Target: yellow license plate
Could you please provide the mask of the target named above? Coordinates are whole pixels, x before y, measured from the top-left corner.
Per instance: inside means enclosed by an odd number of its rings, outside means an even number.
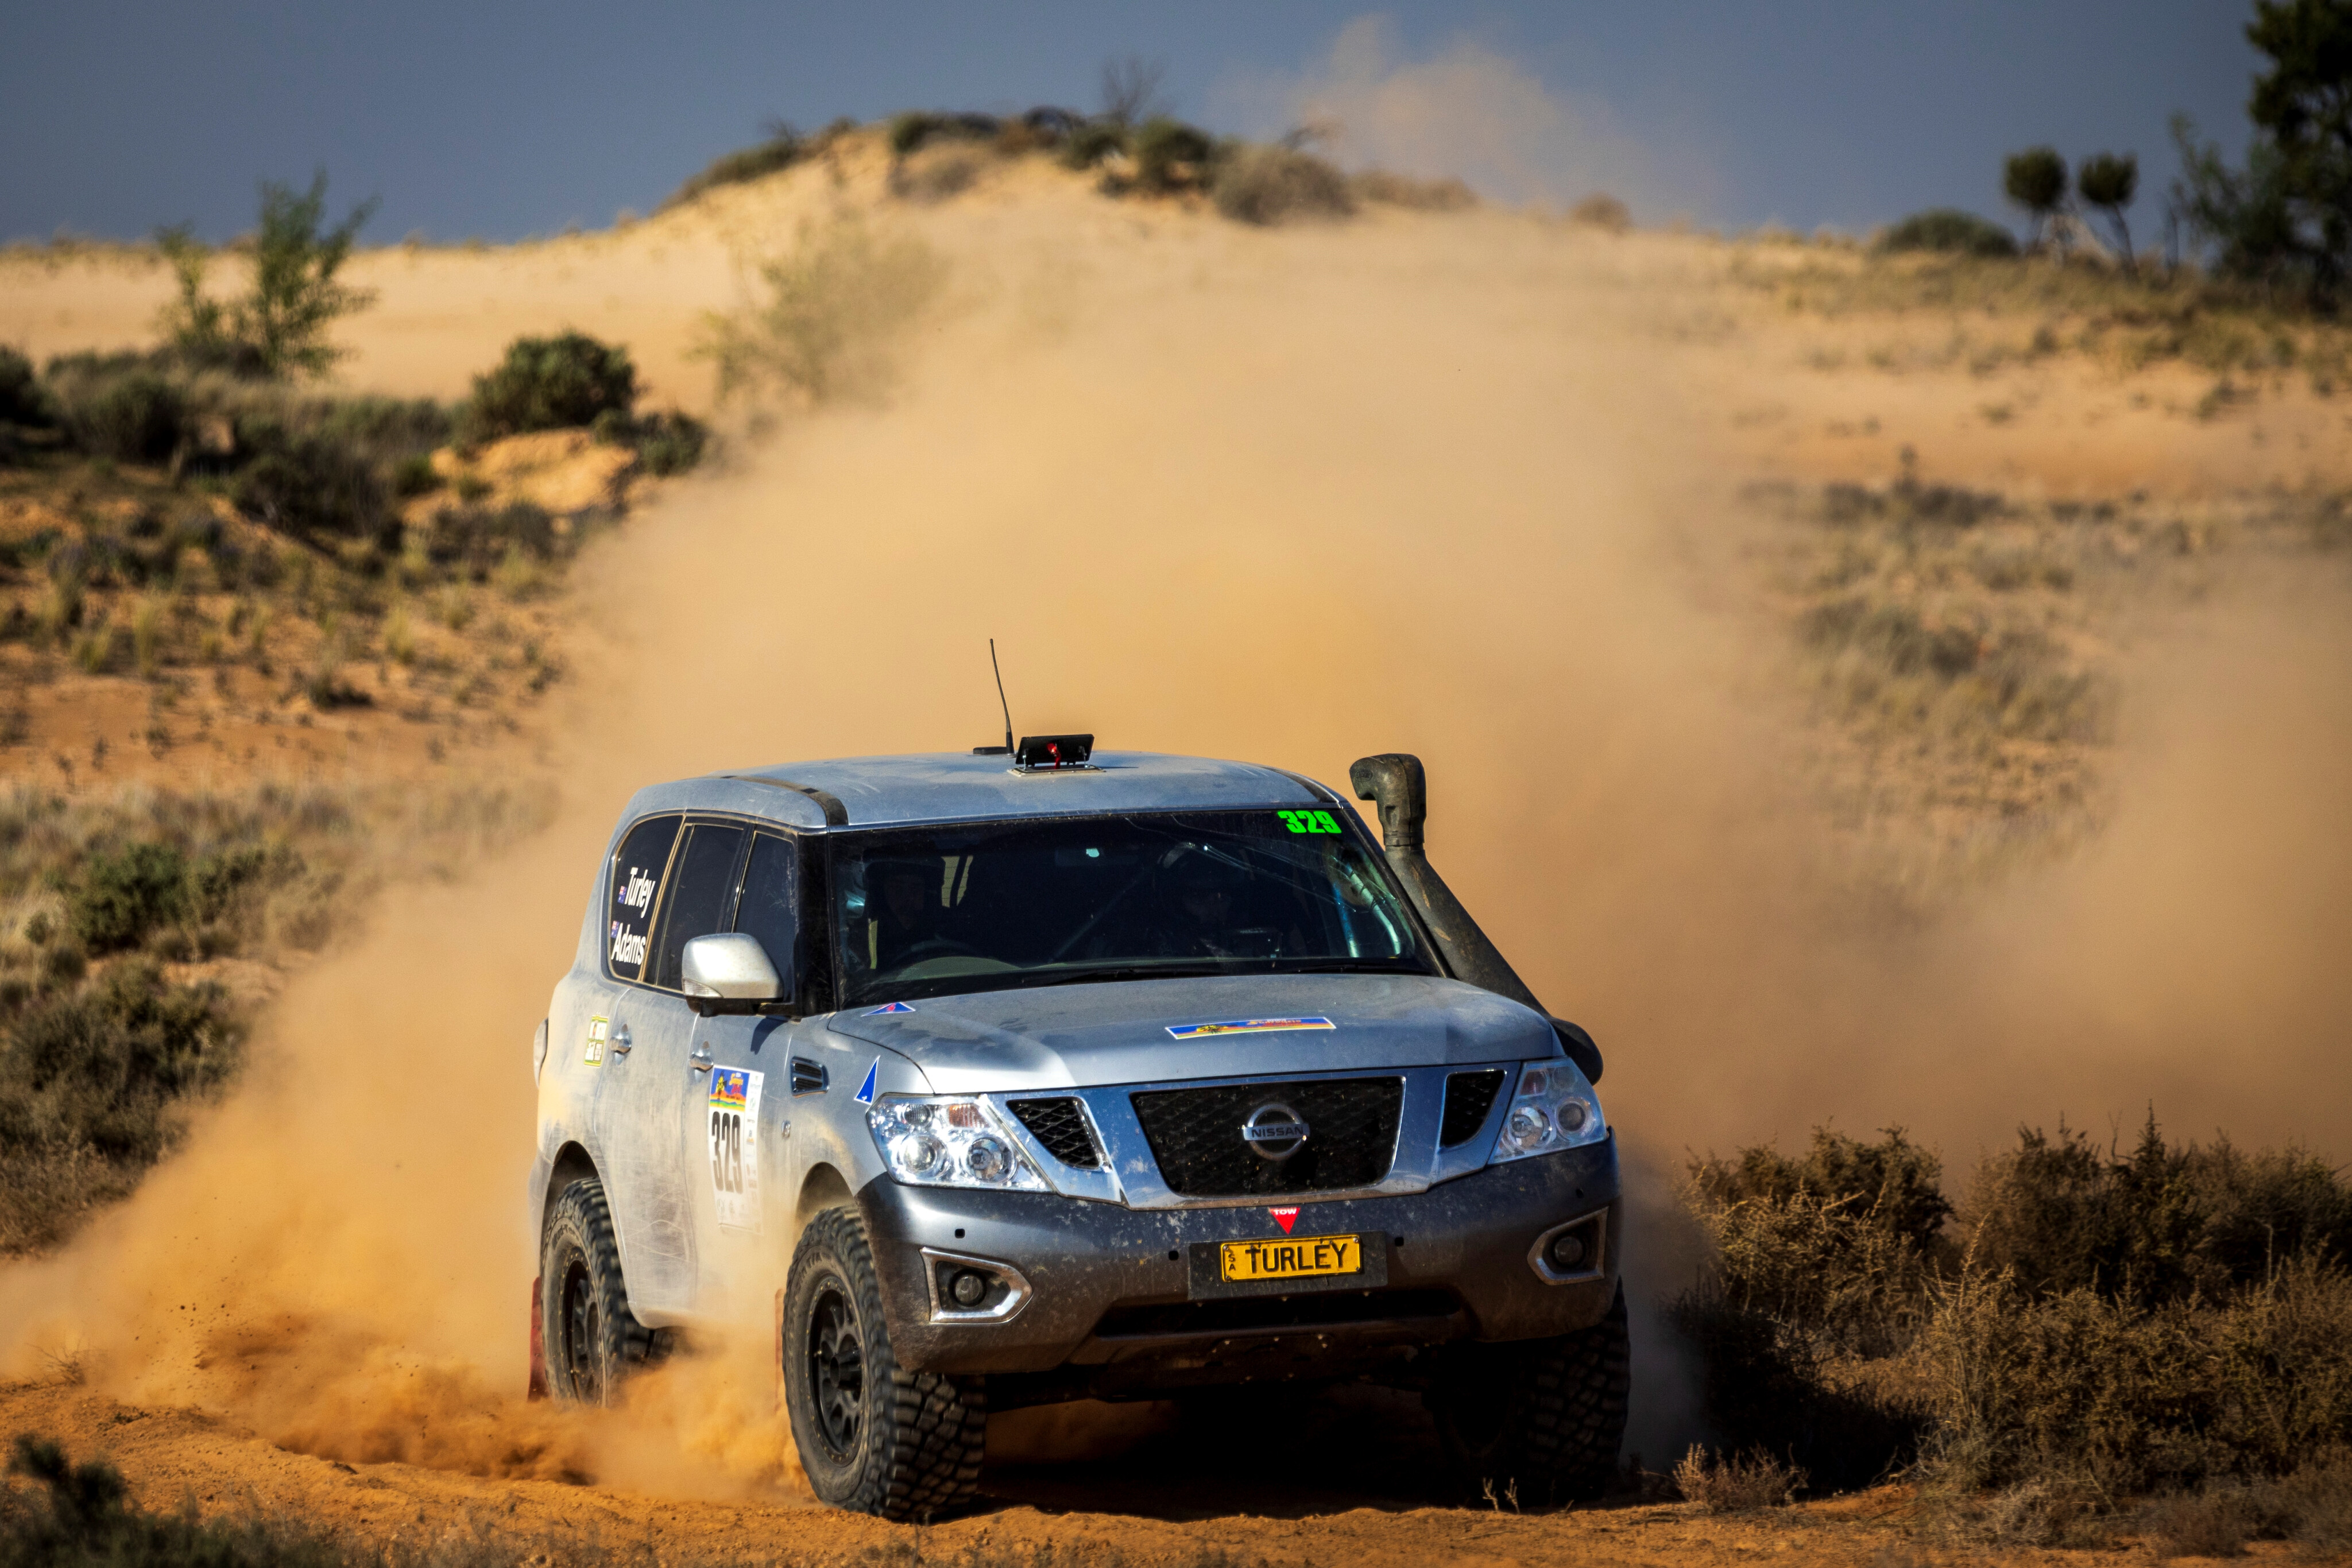
[[[1282,1239],[1220,1243],[1220,1275],[1226,1282],[1353,1274],[1360,1271],[1364,1261],[1360,1237],[1339,1236],[1335,1237]]]

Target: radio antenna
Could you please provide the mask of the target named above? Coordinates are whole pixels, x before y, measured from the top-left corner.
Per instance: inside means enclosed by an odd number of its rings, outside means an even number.
[[[1000,696],[1000,704],[1004,718],[1004,749],[1009,756],[1014,750],[1013,732],[1009,715],[1009,705],[1005,700],[1000,667],[998,664],[994,643],[992,636],[989,641],[992,672]]]

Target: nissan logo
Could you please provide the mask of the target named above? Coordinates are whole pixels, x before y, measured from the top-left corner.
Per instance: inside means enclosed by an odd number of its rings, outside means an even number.
[[[1298,1152],[1308,1137],[1309,1128],[1295,1110],[1285,1104],[1272,1102],[1253,1111],[1241,1127],[1242,1138],[1254,1153],[1269,1161],[1283,1161]]]

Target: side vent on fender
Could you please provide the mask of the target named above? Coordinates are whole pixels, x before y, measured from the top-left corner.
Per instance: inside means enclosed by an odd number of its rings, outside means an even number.
[[[790,1075],[791,1092],[794,1096],[823,1092],[826,1090],[828,1082],[826,1070],[822,1064],[803,1058],[794,1057],[790,1060]]]
[[[1453,1148],[1471,1140],[1484,1125],[1507,1076],[1501,1069],[1454,1073],[1448,1076],[1440,1137],[1441,1147]]]
[[[1081,1169],[1100,1169],[1103,1162],[1078,1100],[1073,1097],[1009,1100],[1006,1106],[1055,1157],[1066,1165]]]

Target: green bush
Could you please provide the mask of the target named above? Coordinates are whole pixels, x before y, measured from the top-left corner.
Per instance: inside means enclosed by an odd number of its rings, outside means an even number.
[[[114,1164],[149,1165],[166,1152],[174,1133],[173,1103],[222,1083],[235,1068],[244,1034],[217,986],[175,984],[165,980],[158,965],[144,958],[115,963],[88,989],[37,1004],[14,1020],[0,1041],[0,1140],[11,1145],[82,1147]]]
[[[927,244],[912,235],[878,235],[853,216],[841,216],[824,225],[803,225],[793,250],[760,267],[768,298],[737,312],[707,316],[698,354],[716,362],[722,398],[763,382],[775,382],[815,402],[876,394],[890,379],[892,350],[899,335],[928,308],[945,282],[945,263]]]
[[[1148,120],[1135,134],[1133,145],[1137,184],[1146,191],[1160,193],[1206,184],[1214,145],[1206,133],[1197,128],[1165,116]]]
[[[0,345],[0,425],[44,427],[52,423],[54,415],[48,397],[40,383],[32,362],[23,353]]]
[[[1993,257],[2014,256],[2020,250],[2016,240],[2007,228],[1969,212],[1952,208],[1934,208],[1913,214],[1888,228],[1878,237],[1874,248],[1885,254],[1925,252]]]
[[[351,538],[389,543],[398,523],[387,506],[385,488],[374,465],[352,443],[320,430],[289,430],[274,420],[259,419],[239,424],[239,444],[257,454],[230,479],[229,497],[241,511],[278,529],[302,537]]]
[[[705,424],[689,415],[674,411],[656,413],[639,422],[631,436],[647,472],[656,476],[668,476],[689,470],[701,461],[709,437]]]
[[[937,140],[987,141],[999,136],[1005,123],[995,117],[974,113],[950,113],[929,111],[908,111],[894,116],[888,124],[886,141],[894,157],[903,158]]]
[[[723,154],[686,181],[661,204],[662,211],[689,203],[710,190],[760,179],[788,168],[807,155],[811,144],[793,126],[779,120],[767,127],[768,136],[758,144]]]
[[[1126,126],[1111,121],[1096,120],[1083,122],[1071,131],[1064,144],[1063,160],[1069,167],[1083,170],[1094,168],[1113,154],[1126,154],[1130,151],[1131,138]]]
[[[544,561],[562,555],[565,540],[556,533],[553,519],[541,507],[520,500],[499,507],[465,506],[436,510],[423,540],[427,557],[435,565],[478,581],[485,581],[515,551],[532,560]]]
[[[630,415],[637,394],[635,368],[626,350],[573,330],[551,338],[518,338],[509,347],[501,364],[476,379],[465,422],[469,439],[485,440],[537,431],[589,426],[609,410]]]
[[[1294,217],[1339,217],[1355,210],[1347,180],[1335,167],[1308,154],[1276,147],[1250,147],[1232,152],[1219,161],[1213,178],[1212,195],[1219,213],[1231,219],[1258,225],[1276,225]]]
[[[180,387],[153,366],[146,356],[135,354],[82,354],[51,361],[46,378],[57,399],[68,437],[77,448],[94,456],[127,463],[160,463],[168,460],[180,443],[187,406]]]
[[[182,852],[173,844],[142,841],[91,856],[71,894],[68,923],[76,938],[91,952],[101,953],[136,946],[152,930],[179,922],[187,913],[187,863]]]

